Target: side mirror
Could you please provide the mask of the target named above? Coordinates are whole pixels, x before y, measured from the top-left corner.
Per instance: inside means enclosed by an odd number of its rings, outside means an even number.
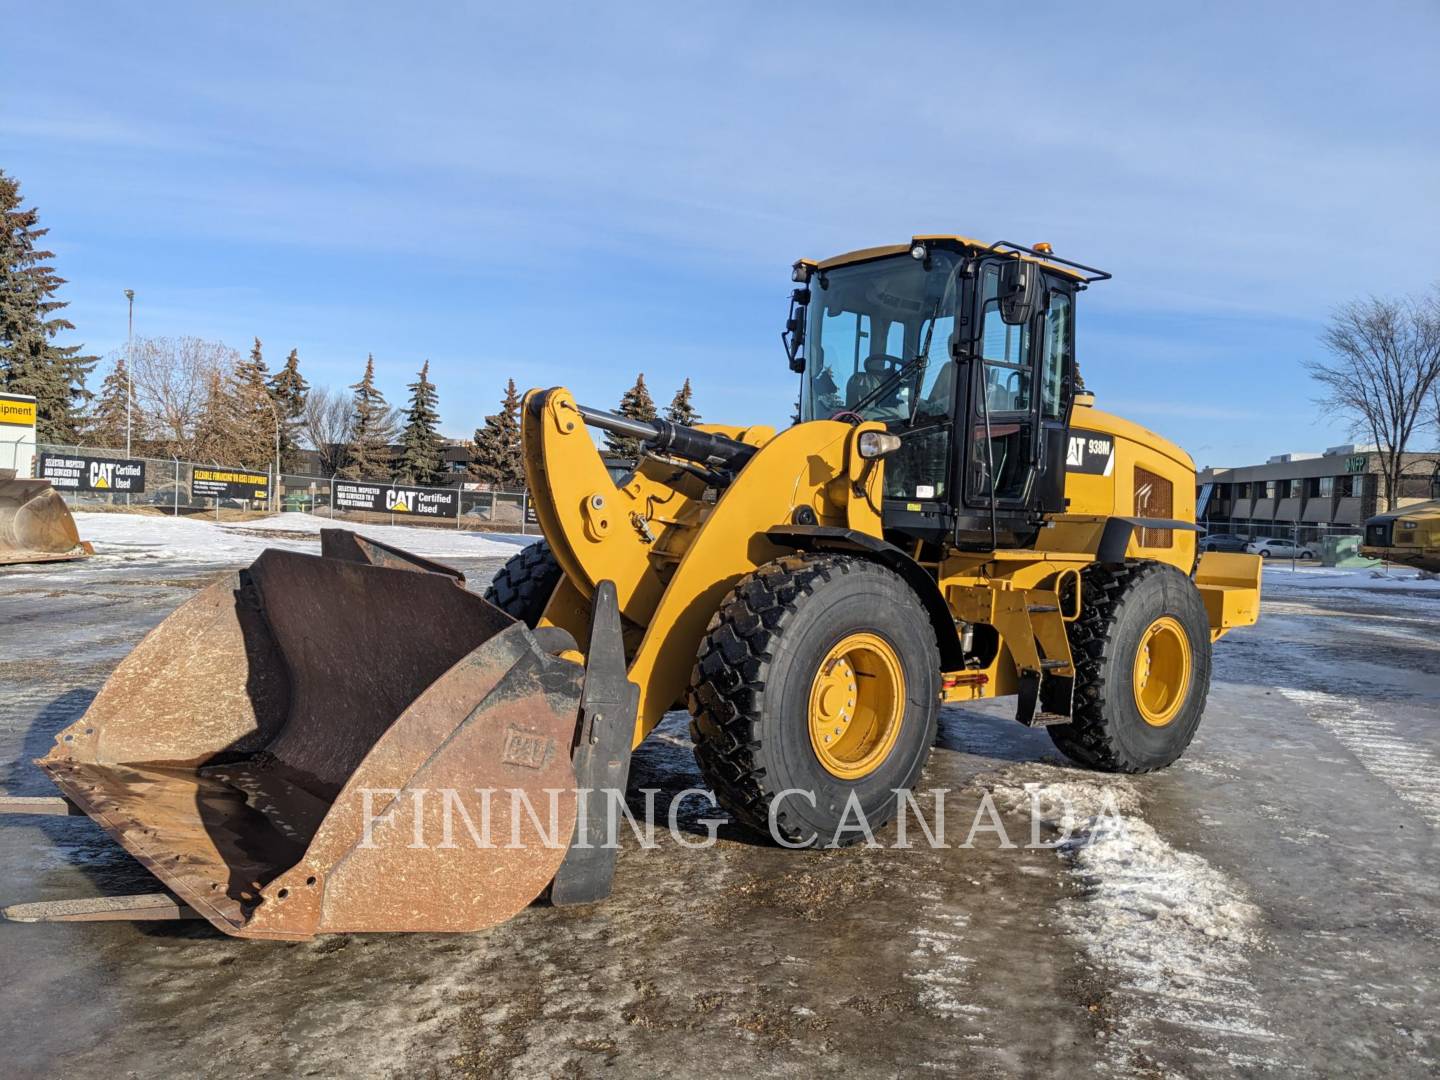
[[[789,314],[781,336],[788,358],[790,370],[797,373],[803,373],[807,364],[802,353],[805,336],[806,321],[811,294],[809,289],[802,287],[792,291]]]
[[[1016,257],[1004,261],[1000,268],[998,287],[999,312],[1004,323],[1012,325],[1022,325],[1028,323],[1038,309],[1043,291],[1042,275],[1036,266],[1026,260]]]

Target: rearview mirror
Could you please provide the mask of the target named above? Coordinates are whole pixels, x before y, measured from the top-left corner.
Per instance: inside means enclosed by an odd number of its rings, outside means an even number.
[[[790,369],[794,372],[800,373],[805,370],[806,362],[802,352],[805,338],[805,326],[811,294],[809,289],[803,287],[792,291],[789,314],[781,337],[786,350]]]
[[[1042,275],[1032,263],[1016,257],[1005,260],[1000,266],[998,289],[999,312],[1004,323],[1012,325],[1022,325],[1028,323],[1038,308],[1042,291]]]

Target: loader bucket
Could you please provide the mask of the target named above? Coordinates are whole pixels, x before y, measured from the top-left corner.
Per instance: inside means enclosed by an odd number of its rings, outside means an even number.
[[[154,873],[178,901],[229,935],[299,940],[332,932],[478,930],[506,919],[532,902],[556,874],[574,835],[577,803],[571,756],[586,669],[543,652],[526,627],[464,588],[460,573],[347,533],[330,531],[320,557],[268,549],[247,569],[213,584],[169,616],[119,665],[82,718],[57,736],[55,749],[38,763],[70,799]]]
[[[0,470],[0,565],[82,558],[93,553],[93,547],[80,540],[73,518],[63,499],[47,480],[18,478],[14,470]]]

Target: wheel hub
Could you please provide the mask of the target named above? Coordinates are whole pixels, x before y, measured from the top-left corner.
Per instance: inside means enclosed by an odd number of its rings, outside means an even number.
[[[1161,727],[1170,723],[1179,712],[1188,695],[1192,666],[1190,643],[1182,625],[1173,616],[1162,616],[1153,622],[1143,635],[1134,660],[1133,677],[1134,698],[1143,719],[1151,726]]]
[[[904,680],[898,656],[890,644],[875,634],[859,633],[847,635],[827,653],[815,675],[809,698],[809,730],[812,747],[825,770],[842,779],[857,779],[870,773],[885,760],[897,740],[904,712]]]

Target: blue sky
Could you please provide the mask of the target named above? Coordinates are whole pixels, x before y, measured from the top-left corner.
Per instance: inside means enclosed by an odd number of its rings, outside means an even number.
[[[423,359],[431,360],[447,433],[469,435],[512,375],[521,386],[567,384],[584,402],[610,406],[641,370],[663,404],[686,375],[711,421],[784,423],[797,388],[778,344],[792,261],[937,231],[1054,244],[1056,251],[1116,274],[1081,298],[1079,358],[1100,403],[1175,438],[1203,463],[1236,464],[1347,441],[1343,424],[1318,417],[1301,367],[1329,310],[1352,296],[1416,291],[1437,280],[1440,243],[1440,6],[1416,3],[1153,4],[671,5],[252,4],[36,5],[8,23],[0,101],[0,161],[50,225],[77,337],[101,353],[124,345],[126,287],[137,290],[137,335],[205,335],[243,349],[258,334],[273,365],[295,346],[312,383],[350,384],[373,351],[382,388],[398,404]]]

